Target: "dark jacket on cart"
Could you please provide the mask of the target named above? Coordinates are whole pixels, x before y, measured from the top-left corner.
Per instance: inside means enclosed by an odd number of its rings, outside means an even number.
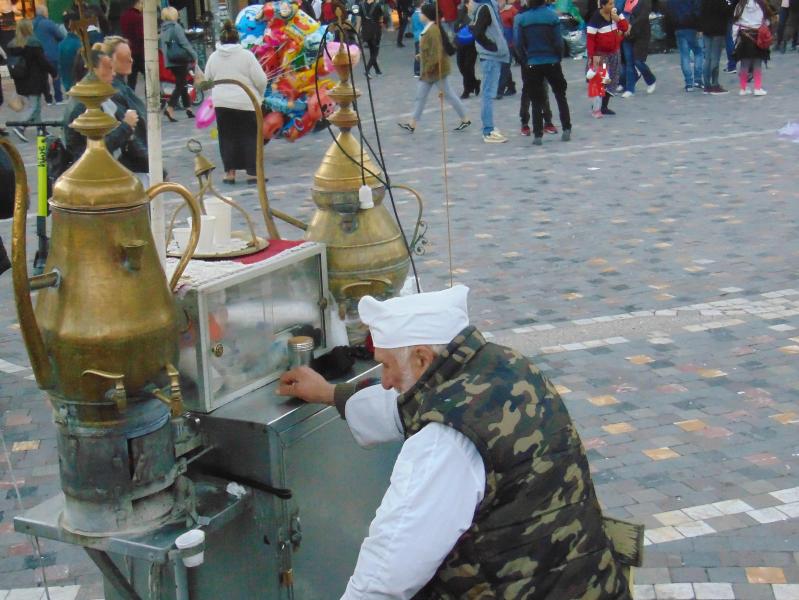
[[[58,72],[50,63],[45,56],[41,42],[32,35],[23,48],[19,48],[13,39],[6,52],[10,56],[21,56],[25,63],[25,76],[21,78],[13,78],[17,94],[24,96],[34,96],[45,93],[48,86],[47,76],[58,77]]]
[[[699,28],[704,35],[717,37],[726,35],[727,29],[733,14],[735,3],[731,3],[727,0],[702,0],[701,5],[699,24]]]

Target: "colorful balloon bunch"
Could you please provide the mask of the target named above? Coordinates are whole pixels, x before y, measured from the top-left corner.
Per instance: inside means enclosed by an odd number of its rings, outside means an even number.
[[[312,131],[319,120],[330,115],[335,107],[326,92],[334,86],[333,81],[325,76],[333,72],[332,57],[340,46],[334,41],[332,33],[325,34],[319,23],[300,9],[297,4],[288,0],[278,0],[262,5],[248,6],[239,13],[236,22],[243,45],[253,51],[269,78],[269,82],[265,95],[265,104],[269,111],[264,120],[263,134],[265,139],[280,137],[293,141]],[[354,63],[359,59],[358,46],[350,46],[349,51]]]

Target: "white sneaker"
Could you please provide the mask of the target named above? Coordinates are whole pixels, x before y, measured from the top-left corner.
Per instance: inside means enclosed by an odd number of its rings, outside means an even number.
[[[625,88],[621,85],[617,85],[616,90],[616,92],[622,92],[624,89]]]
[[[504,143],[509,140],[497,130],[495,129],[486,135],[483,135],[483,139],[485,143]]]
[[[630,98],[634,96],[634,93],[630,91],[626,91],[622,94],[622,98]]]
[[[743,89],[739,90],[739,94],[740,96],[744,96],[752,94],[752,92],[750,89],[746,88],[747,89]]]
[[[653,94],[656,88],[656,83],[654,83],[652,84],[647,86],[646,90],[647,94]]]
[[[755,89],[753,93],[756,96],[763,96],[767,95],[767,91],[761,88],[759,89]]]

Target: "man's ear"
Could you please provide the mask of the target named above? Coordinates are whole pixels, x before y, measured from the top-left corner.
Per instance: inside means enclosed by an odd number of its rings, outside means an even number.
[[[420,375],[430,366],[435,359],[436,355],[430,347],[426,345],[422,345],[414,347],[411,359],[414,370]]]

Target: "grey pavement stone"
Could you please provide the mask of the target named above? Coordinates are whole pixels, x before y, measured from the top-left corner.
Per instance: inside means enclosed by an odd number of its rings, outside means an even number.
[[[733,589],[736,600],[775,600],[771,585],[744,583],[733,583]]]

